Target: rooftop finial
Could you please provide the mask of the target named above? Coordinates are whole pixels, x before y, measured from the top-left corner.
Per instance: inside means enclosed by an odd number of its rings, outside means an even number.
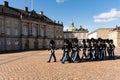
[[[25,6],[24,11],[28,12],[28,7],[26,7]]]
[[[74,23],[73,21],[71,25],[74,27]]]
[[[42,11],[40,11],[40,15],[44,15],[44,12]]]
[[[6,1],[4,1],[4,6],[8,7],[9,3]]]

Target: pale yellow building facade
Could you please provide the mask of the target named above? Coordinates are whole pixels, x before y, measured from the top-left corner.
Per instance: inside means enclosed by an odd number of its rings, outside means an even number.
[[[9,6],[9,3],[5,1],[3,5],[0,5],[0,51],[15,50],[23,50],[40,49],[44,49],[48,48],[49,42],[51,39],[55,40],[56,44],[57,47],[61,47],[63,43],[63,23],[52,21],[51,19],[44,15],[44,14],[41,10],[40,14],[36,13],[36,11],[32,10],[33,11],[28,11],[28,9],[26,6],[24,10],[14,8]]]
[[[112,39],[116,47],[116,48],[120,48],[120,26],[116,26],[116,28],[101,28],[94,31],[90,33],[89,34],[88,36],[90,40],[92,38],[99,39],[97,38],[108,39]]]
[[[79,40],[79,44],[82,44],[82,40],[84,39],[88,39],[88,31],[89,33],[88,29],[84,29],[81,25],[79,29],[77,29],[74,25],[74,23],[72,23],[70,27],[69,27],[67,31],[64,31],[64,39],[68,39],[68,40],[72,41],[72,39],[77,38]]]
[[[110,31],[109,38],[113,39],[114,43],[117,48],[120,48],[120,26],[117,26],[117,27]]]

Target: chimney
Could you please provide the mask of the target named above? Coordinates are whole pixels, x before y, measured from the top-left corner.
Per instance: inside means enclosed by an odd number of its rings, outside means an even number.
[[[118,28],[118,25],[116,25],[116,28]]]
[[[58,23],[59,25],[59,20]]]
[[[54,20],[54,23],[56,23],[56,20]]]
[[[28,12],[28,7],[26,7],[25,6],[24,11]]]
[[[63,22],[60,23],[63,25]]]
[[[7,7],[8,7],[9,3],[6,1],[4,1],[4,6]]]
[[[80,25],[80,29],[82,29],[82,25]]]
[[[40,15],[44,15],[44,12],[42,11],[40,11]]]

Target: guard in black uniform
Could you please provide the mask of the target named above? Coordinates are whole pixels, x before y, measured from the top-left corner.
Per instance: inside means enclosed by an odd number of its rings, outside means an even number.
[[[70,63],[71,61],[71,59],[69,55],[70,50],[69,41],[70,40],[66,39],[64,40],[63,51],[63,55],[61,60],[63,64],[64,62],[65,64],[65,62],[67,59]]]
[[[87,39],[87,51],[88,49],[87,59],[90,60],[92,59],[92,47],[91,40],[89,39]]]
[[[50,62],[53,55],[54,61],[55,62],[56,62],[55,51],[55,42],[52,40],[51,39],[49,43],[50,45],[50,54],[48,60],[48,62]]]
[[[80,62],[80,58],[79,54],[80,48],[78,44],[78,40],[76,39],[74,39],[72,46],[72,56],[71,57],[73,62],[78,61],[76,62]]]
[[[114,52],[115,46],[113,43],[113,40],[110,40],[110,49],[111,53],[110,54],[110,58],[113,59],[115,58]]]

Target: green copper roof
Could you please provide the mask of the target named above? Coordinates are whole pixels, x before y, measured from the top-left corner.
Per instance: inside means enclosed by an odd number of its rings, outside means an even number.
[[[74,26],[74,22],[73,21],[71,25],[68,29],[68,31],[76,31],[78,29]]]

